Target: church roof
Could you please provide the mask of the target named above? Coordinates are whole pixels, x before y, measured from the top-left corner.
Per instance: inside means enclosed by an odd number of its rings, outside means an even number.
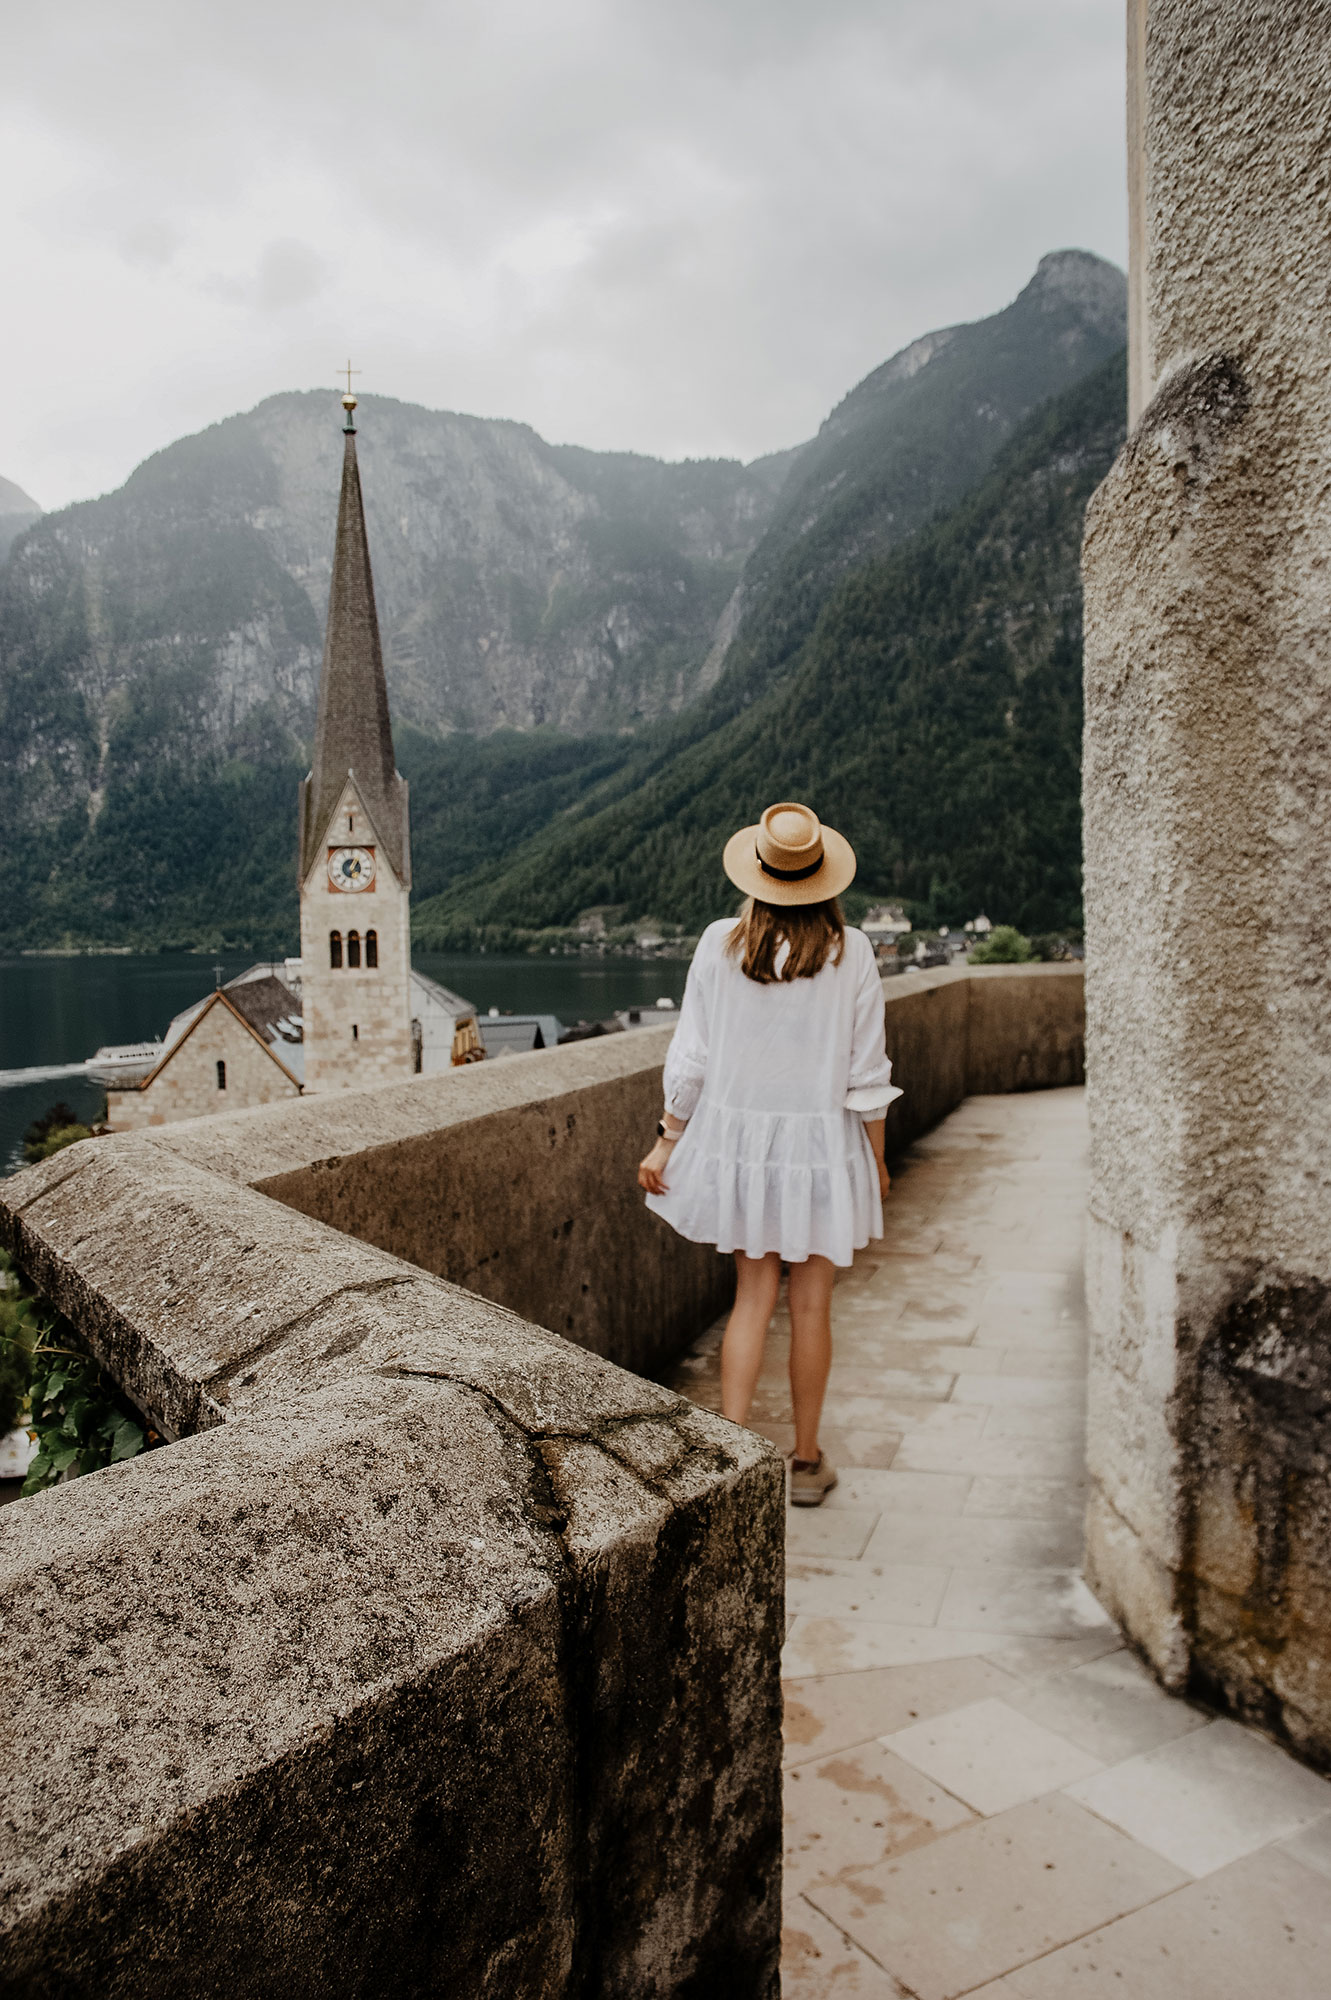
[[[349,776],[353,779],[389,865],[404,885],[410,880],[407,786],[396,770],[382,654],[356,452],[356,436],[349,411],[344,440],[344,464],[311,773],[301,785],[300,872],[304,882],[315,863]]]

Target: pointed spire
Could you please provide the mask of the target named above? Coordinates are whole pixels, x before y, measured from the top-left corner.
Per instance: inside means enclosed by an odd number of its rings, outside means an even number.
[[[343,474],[311,772],[301,787],[301,881],[313,867],[348,778],[352,775],[385,856],[400,881],[410,882],[406,782],[397,774],[356,451],[355,398],[349,391],[342,399],[345,410]]]

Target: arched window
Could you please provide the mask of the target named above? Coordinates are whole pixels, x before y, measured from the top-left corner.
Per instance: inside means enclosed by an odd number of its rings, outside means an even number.
[[[352,1031],[353,1040],[358,1042],[358,1024],[353,1024]]]
[[[378,969],[378,955],[377,932],[373,930],[368,930],[365,936],[365,964],[368,969]]]
[[[220,1092],[227,1088],[226,1077],[226,1065],[224,1060],[218,1060],[216,1064],[217,1086]]]
[[[349,968],[359,968],[361,961],[361,945],[360,936],[357,931],[350,931],[347,935],[347,964]]]
[[[342,936],[339,930],[335,930],[330,933],[330,968],[335,969],[341,969],[343,962],[343,953]]]

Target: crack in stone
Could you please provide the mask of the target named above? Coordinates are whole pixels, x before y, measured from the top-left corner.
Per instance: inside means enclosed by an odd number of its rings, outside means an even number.
[[[352,1295],[375,1296],[397,1287],[418,1282],[418,1273],[350,1282],[326,1294],[305,1310],[280,1324],[255,1345],[204,1382],[200,1388],[212,1399],[225,1398],[239,1372],[264,1360],[304,1327],[312,1323],[338,1299]]]

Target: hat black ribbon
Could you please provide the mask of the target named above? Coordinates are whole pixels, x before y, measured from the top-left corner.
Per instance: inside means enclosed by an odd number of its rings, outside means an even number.
[[[779,868],[766,862],[755,844],[755,855],[762,870],[772,877],[785,881],[797,881],[806,879],[815,874],[823,865],[825,856],[821,853],[816,861],[804,867],[790,870]]]

